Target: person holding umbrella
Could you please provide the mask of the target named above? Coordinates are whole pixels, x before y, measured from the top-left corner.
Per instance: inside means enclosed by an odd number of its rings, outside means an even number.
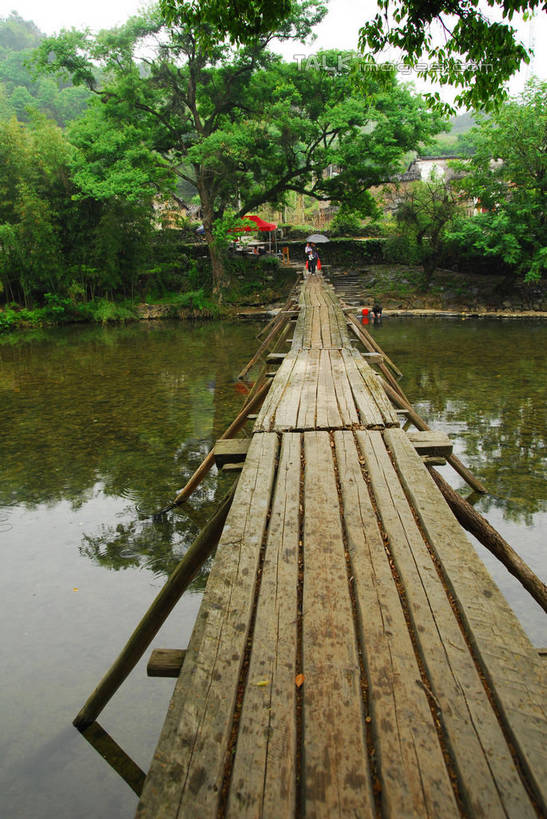
[[[311,251],[308,255],[308,270],[310,274],[315,274],[317,265],[320,262],[316,247],[313,243],[311,246]]]

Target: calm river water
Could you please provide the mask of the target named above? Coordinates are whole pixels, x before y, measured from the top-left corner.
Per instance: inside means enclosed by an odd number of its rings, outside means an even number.
[[[70,723],[113,659],[228,484],[213,472],[185,508],[158,524],[139,516],[136,510],[153,511],[171,499],[238,411],[243,397],[235,376],[256,347],[257,324],[165,322],[110,328],[71,327],[0,338],[0,541],[2,565],[3,679],[0,690],[2,779],[0,786],[0,816],[30,819],[87,817],[99,819],[133,816],[138,798]],[[547,324],[533,321],[385,319],[383,326],[370,329],[404,373],[403,387],[425,420],[450,434],[458,454],[492,492],[476,505],[540,576],[547,577],[545,465]],[[148,769],[174,682],[168,679],[147,679],[143,660],[100,717],[101,724],[144,771]],[[510,575],[480,545],[476,546],[536,646],[547,646],[546,617]],[[153,646],[186,647],[206,576],[200,576],[175,609]],[[442,473],[457,488],[463,483],[447,466]]]

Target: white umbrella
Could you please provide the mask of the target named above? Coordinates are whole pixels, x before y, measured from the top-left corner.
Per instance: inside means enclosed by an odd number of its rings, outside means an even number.
[[[329,242],[329,238],[326,236],[322,234],[314,234],[307,237],[307,242],[322,243]]]

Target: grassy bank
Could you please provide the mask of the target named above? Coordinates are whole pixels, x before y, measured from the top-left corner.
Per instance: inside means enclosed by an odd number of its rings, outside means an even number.
[[[41,304],[31,307],[26,307],[13,303],[0,307],[0,333],[24,329],[85,322],[105,324],[159,318],[204,319],[227,318],[236,314],[240,308],[255,307],[284,300],[295,280],[295,269],[279,267],[274,271],[261,267],[251,276],[237,268],[231,275],[220,305],[211,296],[205,287],[181,291],[152,288],[135,299],[100,298],[82,302],[54,294],[46,293]]]

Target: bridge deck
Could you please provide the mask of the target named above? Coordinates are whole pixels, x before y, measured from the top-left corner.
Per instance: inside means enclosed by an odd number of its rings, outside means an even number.
[[[367,365],[349,345],[343,313],[319,277],[305,281],[291,352],[283,363],[258,418],[197,621],[138,810],[139,817],[436,816],[533,817],[545,811],[547,776],[542,662],[449,509]]]

